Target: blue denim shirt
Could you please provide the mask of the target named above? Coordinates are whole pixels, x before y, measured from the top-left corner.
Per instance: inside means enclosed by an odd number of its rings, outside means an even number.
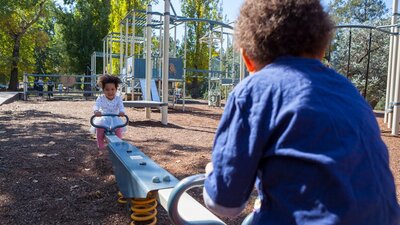
[[[358,91],[346,78],[325,66],[318,60],[295,57],[281,57],[261,70],[243,80],[234,90],[229,97],[216,134],[212,155],[213,171],[205,181],[205,191],[211,201],[224,208],[240,208],[246,203],[255,184],[262,204],[261,208],[256,211],[254,224],[329,224],[396,225],[400,224],[400,210],[398,205],[393,177],[389,167],[388,151],[380,136],[380,131],[371,108]]]

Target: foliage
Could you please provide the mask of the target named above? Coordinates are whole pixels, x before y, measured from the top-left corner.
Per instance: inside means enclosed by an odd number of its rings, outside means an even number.
[[[208,23],[200,22],[187,22],[188,29],[187,38],[187,68],[207,70],[209,65],[208,54],[208,48],[207,44],[199,42],[201,38],[206,35],[210,27]],[[186,0],[188,1],[181,0],[182,6],[181,5],[183,16],[191,18],[202,18],[214,20],[219,20],[223,19],[218,14],[218,0]],[[203,77],[206,74],[192,73],[187,73],[188,90],[193,98],[200,98],[207,88],[207,80]]]
[[[384,100],[385,96],[389,42],[389,35],[373,29],[372,34],[371,49],[368,48],[369,42],[370,29],[350,28],[343,28],[337,30],[336,34],[330,48],[331,51],[330,56],[331,57],[330,64],[337,70],[349,78],[363,95],[366,89],[366,98],[372,107],[376,106],[378,102]],[[349,1],[335,0],[330,4],[330,12],[338,23],[343,24],[353,23],[356,24],[368,24],[375,26],[382,24],[388,24],[389,22],[385,17],[387,11],[384,2],[380,0],[353,0]],[[350,60],[349,60],[349,49],[350,31],[351,37]],[[369,69],[367,72],[368,62],[368,52],[370,55]],[[368,74],[368,81],[366,79]]]
[[[52,5],[50,1],[46,0],[27,0],[25,1],[1,1],[0,18],[0,38],[3,43],[0,54],[2,61],[0,65],[0,74],[5,77],[9,77],[9,90],[17,90],[18,86],[18,81],[21,80],[22,73],[20,69],[26,70],[27,71],[32,70],[32,66],[35,64],[33,59],[34,45],[33,39],[40,40],[40,42],[46,42],[47,35],[40,30],[39,20],[45,19]]]
[[[111,0],[111,13],[109,17],[110,27],[110,32],[120,33],[120,22],[130,10],[134,9],[137,10],[146,10],[148,4],[153,4],[158,3],[158,1],[152,0]],[[119,60],[113,60],[113,64],[111,74],[115,74],[119,69],[119,65],[120,61]],[[113,52],[120,52],[120,43],[113,43]],[[135,32],[139,33],[144,31],[143,30],[137,27]],[[138,47],[134,53],[137,54],[139,53]],[[157,43],[159,41],[154,41]],[[125,27],[122,28],[125,29]]]
[[[111,11],[111,7],[110,0],[78,0],[74,1],[68,1],[66,7],[58,9],[58,21],[60,25],[60,30],[64,44],[63,47],[66,53],[66,58],[65,67],[60,67],[60,72],[67,73],[79,73],[81,74],[85,72],[90,61],[91,54],[96,50],[102,49],[102,38],[108,33],[109,25],[108,17]]]
[[[336,23],[341,24],[347,24],[351,23],[362,24],[373,24],[377,21],[381,19],[387,12],[386,6],[384,0],[333,0],[329,5],[329,10]]]

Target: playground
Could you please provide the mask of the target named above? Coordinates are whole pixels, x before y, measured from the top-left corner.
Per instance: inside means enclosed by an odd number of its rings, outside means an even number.
[[[110,161],[107,155],[99,159],[96,143],[88,131],[90,127],[89,118],[92,113],[92,101],[19,101],[0,106],[0,130],[1,134],[0,169],[2,175],[0,185],[1,192],[0,201],[0,224],[112,224],[128,224],[130,221],[128,209],[116,202],[118,189]],[[211,149],[216,128],[223,109],[207,107],[207,101],[189,103],[184,113],[178,108],[169,110],[170,122],[166,127],[159,122],[160,113],[157,109],[152,112],[153,120],[147,120],[142,109],[126,108],[130,120],[124,140],[133,144],[179,179],[193,174],[204,173],[205,164],[210,161]],[[158,224],[170,224],[166,214],[159,208]],[[236,224],[240,224],[245,215],[238,218]],[[201,201],[200,189],[198,189],[197,194]],[[227,224],[235,224],[235,221],[231,221]]]
[[[92,138],[89,132],[89,116],[92,112],[92,102],[84,101],[19,101],[0,106],[0,150],[0,170],[2,174],[0,185],[0,224],[128,224],[130,220],[127,207],[116,202],[118,189],[110,161],[107,154],[102,158],[98,158],[98,151],[96,147],[96,140]],[[128,142],[133,143],[147,155],[179,179],[195,174],[203,173],[206,163],[210,161],[211,149],[216,128],[223,109],[208,107],[206,101],[189,101],[185,113],[178,108],[169,110],[169,124],[165,126],[157,119],[161,116],[159,110],[153,110],[151,121],[145,118],[144,109],[127,108],[127,114],[130,118],[127,132],[123,139]],[[376,113],[382,132],[382,136],[390,151],[391,169],[394,174],[397,187],[397,196],[400,200],[400,138],[392,135],[383,123],[382,114]],[[252,201],[244,214],[234,220],[221,219],[228,224],[239,224],[250,210]],[[170,224],[166,214],[159,206],[158,224]],[[201,188],[189,193],[201,202]]]
[[[235,41],[240,44],[239,35],[234,36],[235,18],[227,18],[233,11],[223,12],[224,1],[211,2],[206,8],[194,13],[205,1],[160,1],[128,0],[90,3],[75,1],[40,0],[25,9],[23,3],[6,4],[2,19],[9,21],[1,23],[0,36],[9,46],[0,52],[8,58],[7,63],[0,63],[0,85],[7,84],[7,92],[0,92],[0,224],[160,224],[245,225],[258,204],[265,204],[266,195],[257,200],[257,193],[254,187],[243,213],[233,219],[216,216],[205,207],[203,192],[205,167],[211,161],[212,149],[217,128],[229,95],[236,85],[255,71],[246,59],[246,48],[235,48]],[[400,69],[398,0],[393,1],[392,14],[388,14],[384,3],[375,19],[374,9],[365,13],[362,20],[355,16],[350,21],[344,13],[335,18],[335,33],[321,60],[327,67],[332,67],[351,81],[361,95],[371,107],[378,122],[381,136],[389,150],[390,167],[396,186],[396,197],[400,201]],[[301,140],[314,148],[317,144],[313,141],[303,141],[321,125],[312,126],[306,123],[299,132]],[[19,33],[3,24],[19,25],[19,21],[11,21],[20,13],[33,16],[30,23],[21,22]],[[324,1],[331,14],[344,11],[337,2]],[[118,124],[95,123],[95,119],[117,119],[117,115],[124,121]],[[252,183],[245,188],[243,183],[237,183],[242,197],[251,191]],[[312,180],[320,182],[314,190],[322,191],[321,185],[336,186],[310,175]],[[367,120],[361,119],[357,122],[375,125],[370,112]],[[374,176],[364,169],[355,176],[364,183],[361,175]],[[101,143],[103,129],[107,144],[103,152]],[[363,196],[362,186],[355,186],[353,192]],[[358,5],[350,0],[347,7],[356,11]],[[338,132],[336,140],[346,139],[345,133]],[[125,126],[128,130],[121,138],[119,129]],[[323,150],[333,145],[321,140]],[[289,186],[293,186],[293,172],[289,177]],[[304,194],[307,186],[301,185],[300,194]],[[97,136],[88,130],[97,127]],[[241,162],[239,155],[234,155],[235,162]],[[291,199],[287,193],[296,191],[285,191],[284,198]],[[258,161],[257,173],[264,164]],[[214,168],[221,168],[216,162],[214,153]],[[339,205],[334,193],[326,196],[335,196],[334,204]],[[359,149],[347,144],[348,150]],[[292,164],[280,171],[291,170]],[[346,114],[350,107],[341,107]],[[296,176],[302,177],[298,170],[294,170]],[[323,136],[329,137],[329,131],[324,131]],[[385,148],[380,144],[382,152],[386,156]],[[26,49],[35,49],[30,54]],[[376,128],[375,137],[380,133]]]

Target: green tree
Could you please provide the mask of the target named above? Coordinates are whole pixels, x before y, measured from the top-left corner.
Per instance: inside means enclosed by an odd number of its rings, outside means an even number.
[[[159,1],[149,0],[111,0],[111,12],[108,19],[110,24],[109,33],[114,32],[119,34],[120,30],[120,23],[122,19],[126,16],[129,11],[133,9],[138,10],[146,10],[148,4],[157,3]],[[113,60],[113,71],[109,71],[109,73],[114,74],[114,70],[119,72],[119,66],[120,60]],[[120,42],[112,44],[113,52],[120,52]],[[142,28],[136,27],[136,32],[138,33],[143,32]],[[125,30],[125,27],[122,28]]]
[[[372,107],[375,107],[379,101],[383,100],[385,96],[388,55],[389,41],[389,35],[378,31],[372,31],[371,47],[369,50],[369,44],[370,30],[357,28],[342,28],[337,30],[336,34],[331,46],[331,65],[337,70],[349,78],[363,95],[367,87],[367,92],[365,97]],[[334,17],[335,21],[339,24],[362,24],[374,26],[384,24],[388,24],[387,18],[385,18],[387,10],[383,1],[379,0],[352,0],[350,1],[336,0],[330,4],[330,12]],[[349,49],[349,42],[351,39],[350,52]]]
[[[62,34],[67,60],[66,62],[68,66],[61,72],[68,73],[84,73],[90,60],[91,53],[96,50],[102,49],[102,38],[105,37],[108,32],[110,25],[108,20],[111,10],[111,5],[110,0],[78,0],[74,1],[67,1],[65,6],[58,11],[58,20],[60,24],[59,28]]]
[[[384,0],[333,0],[329,5],[329,10],[336,23],[340,23],[341,24],[345,23],[347,24],[351,23],[372,24],[375,22],[380,20],[387,12],[386,6]]]
[[[205,36],[210,28],[210,24],[203,22],[187,22],[188,29],[187,38],[187,68],[200,69],[207,70],[209,65],[208,54],[208,47],[206,43],[201,43],[200,39]],[[219,0],[181,0],[182,6],[181,5],[183,16],[191,18],[199,18],[215,20],[221,20],[218,14],[218,6]],[[187,78],[188,80],[188,88],[189,92],[193,98],[201,97],[207,88],[206,83],[206,79],[199,74],[191,74],[189,73]]]
[[[10,62],[11,66],[10,78],[8,90],[16,91],[18,87],[18,78],[19,72],[20,54],[21,44],[24,38],[28,32],[39,19],[44,15],[48,1],[44,0],[39,1],[37,0],[32,0],[30,1],[1,1],[2,7],[0,11],[0,28],[4,33],[2,36],[3,39],[9,39],[5,41],[11,44],[11,54],[4,56]]]

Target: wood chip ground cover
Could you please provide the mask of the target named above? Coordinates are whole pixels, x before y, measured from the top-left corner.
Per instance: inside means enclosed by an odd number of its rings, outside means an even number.
[[[0,224],[129,224],[130,220],[127,207],[117,203],[117,187],[110,162],[106,153],[103,157],[99,157],[95,139],[89,133],[89,119],[92,114],[93,101],[32,101],[20,101],[0,106]],[[128,129],[124,139],[133,144],[179,179],[195,174],[203,173],[206,163],[210,161],[211,149],[216,128],[223,110],[219,108],[209,108],[204,101],[191,101],[183,112],[180,105],[169,111],[169,126],[164,126],[159,122],[160,114],[158,110],[152,111],[152,120],[146,120],[144,110],[128,108],[126,113],[130,118]],[[400,198],[400,138],[391,136],[390,131],[383,123],[381,117],[377,117],[382,130],[382,136],[390,151],[390,161],[397,187],[397,197]],[[163,225],[170,224],[164,210],[159,207],[158,224]],[[240,217],[233,220],[222,218],[227,224],[240,224],[245,216],[244,212]],[[201,201],[201,190],[189,192]],[[246,213],[250,212],[252,206],[248,206]]]

